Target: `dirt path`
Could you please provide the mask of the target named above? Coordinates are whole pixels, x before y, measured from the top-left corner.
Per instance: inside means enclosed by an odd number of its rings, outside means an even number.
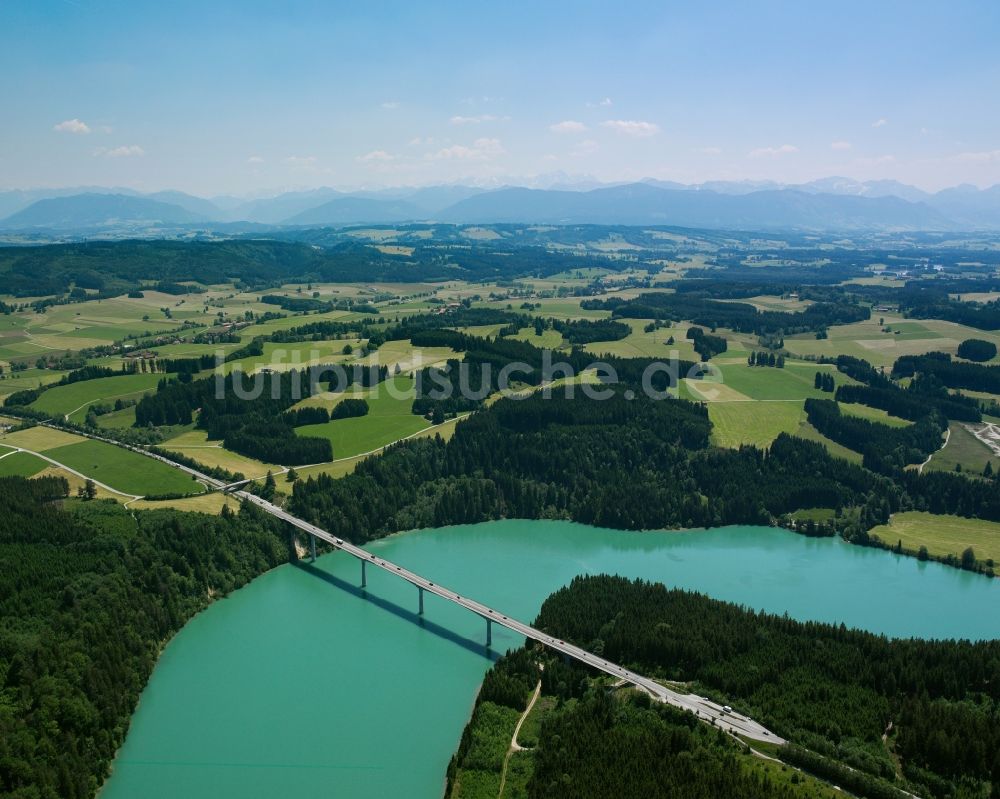
[[[951,433],[951,429],[949,428],[945,431],[944,440],[940,448],[935,452],[939,452],[945,448],[949,442]],[[924,468],[931,460],[935,453],[931,453],[917,468],[918,473],[922,474]]]
[[[524,722],[530,713],[539,697],[542,685],[541,678],[538,683],[526,709],[520,718],[514,730],[508,750],[504,761],[498,795],[498,799],[501,799],[505,785],[509,762],[512,754],[519,751],[523,751],[525,747],[520,746],[517,741],[519,733]]]

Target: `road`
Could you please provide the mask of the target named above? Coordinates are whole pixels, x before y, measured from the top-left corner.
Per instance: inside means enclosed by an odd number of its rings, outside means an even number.
[[[113,440],[72,430],[72,432],[119,446],[156,459],[193,476],[206,485],[229,493],[260,508],[271,515],[360,560],[408,582],[420,589],[458,605],[478,615],[490,624],[497,624],[566,656],[645,691],[657,700],[695,714],[698,718],[723,730],[749,739],[781,744],[785,741],[748,717],[726,710],[723,706],[695,694],[684,694],[668,688],[646,677],[530,626],[473,599],[459,594],[395,563],[379,557],[310,523],[251,493],[237,489],[194,469],[138,447],[127,446]],[[43,423],[51,428],[64,429],[50,423]]]

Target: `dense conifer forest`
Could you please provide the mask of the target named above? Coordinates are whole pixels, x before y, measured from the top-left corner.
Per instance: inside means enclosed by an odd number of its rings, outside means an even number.
[[[806,623],[748,610],[699,595],[620,577],[580,577],[545,601],[535,626],[638,671],[683,684],[745,711],[797,745],[780,756],[860,796],[903,798],[902,789],[927,797],[993,797],[1000,782],[1000,642],[894,640],[828,624]],[[569,665],[534,646],[499,661],[485,681],[479,702],[522,710],[536,680],[557,703],[543,721],[530,762],[527,796],[633,797],[662,796],[806,796],[809,789],[797,779],[782,783],[756,778],[742,755],[744,749],[692,717],[650,703],[648,697],[616,697],[607,681],[578,665]],[[469,756],[484,716],[477,708],[450,771],[453,786],[460,769],[478,767]]]
[[[220,517],[164,510],[131,513],[113,501],[66,501],[68,486],[63,478],[22,479],[0,478],[0,795],[21,799],[72,799],[92,796],[108,774],[113,756],[124,739],[132,713],[164,643],[214,597],[226,594],[288,558],[287,540],[277,534],[274,521],[250,508]]]

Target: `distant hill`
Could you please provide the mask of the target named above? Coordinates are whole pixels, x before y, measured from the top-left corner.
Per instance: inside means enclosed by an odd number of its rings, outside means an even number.
[[[981,191],[973,186],[963,185],[943,190],[932,196],[929,203],[934,207],[964,228],[987,229],[1000,229],[1000,184]]]
[[[426,217],[426,213],[412,203],[402,200],[386,200],[358,197],[345,197],[332,200],[284,220],[284,224],[293,225],[338,225],[361,224],[380,224],[419,220]]]
[[[230,209],[227,217],[232,220],[242,220],[270,224],[279,224],[292,217],[316,207],[334,198],[347,196],[342,192],[326,187],[313,190],[296,192],[288,192],[269,198],[262,198],[249,201]]]
[[[207,221],[205,217],[173,204],[142,197],[119,194],[84,193],[70,196],[39,200],[1,221],[0,226],[10,229],[48,228],[60,230],[74,230],[88,228],[121,227],[138,224],[149,226],[155,224],[176,225],[197,223]]]
[[[144,195],[149,199],[178,206],[190,212],[206,219],[215,220],[222,220],[226,216],[219,207],[209,200],[179,191],[167,190]]]
[[[708,190],[666,189],[645,182],[584,192],[549,191],[513,188],[484,193],[459,202],[441,213],[442,220],[461,223],[541,222],[555,224],[601,223],[608,224],[664,224],[702,228],[773,229],[789,228],[848,229],[902,228],[907,229],[948,229],[952,224],[944,215],[924,204],[911,203],[895,197],[870,198],[846,195],[820,194],[789,190],[768,190],[737,194],[723,194]]]
[[[985,189],[964,185],[933,193],[893,180],[862,181],[835,176],[800,184],[784,184],[771,181],[716,181],[690,185],[647,178],[639,183],[593,185],[592,181],[546,184],[548,189],[508,185],[491,189],[459,184],[362,190],[346,192],[326,187],[249,200],[225,195],[207,199],[172,190],[143,195],[130,189],[87,188],[15,190],[0,192],[0,228],[19,232],[53,230],[87,235],[94,230],[129,235],[145,232],[154,235],[164,227],[201,226],[221,235],[267,232],[277,226],[315,227],[416,222],[666,225],[707,229],[817,230],[900,230],[943,231],[1000,230],[1000,185]]]

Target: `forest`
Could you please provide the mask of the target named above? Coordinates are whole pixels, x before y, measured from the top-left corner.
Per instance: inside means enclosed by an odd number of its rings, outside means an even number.
[[[724,302],[712,299],[711,287],[707,285],[705,294],[692,291],[677,294],[648,293],[629,300],[614,297],[606,300],[588,300],[581,303],[582,308],[611,311],[614,317],[678,321],[689,320],[695,324],[708,327],[714,332],[716,328],[722,327],[745,333],[764,335],[780,333],[787,334],[821,331],[832,325],[848,324],[870,318],[869,307],[842,300],[835,302],[818,302],[801,311],[761,311],[748,303]]]
[[[580,577],[546,599],[535,624],[543,630],[647,675],[692,684],[693,689],[734,705],[796,744],[780,756],[861,796],[902,798],[901,789],[932,798],[995,796],[1000,777],[1000,642],[896,640],[834,625],[802,622],[750,610],[658,584],[607,576]],[[526,689],[539,679],[538,662],[544,663],[543,692],[560,700],[556,710],[542,723],[528,786],[528,796],[620,796],[801,795],[788,786],[729,787],[722,793],[702,793],[701,783],[719,780],[711,752],[702,752],[689,769],[667,764],[658,774],[664,793],[644,781],[655,751],[674,751],[668,727],[681,726],[720,756],[727,746],[711,728],[666,708],[651,709],[649,700],[615,698],[580,665],[568,666],[538,648],[528,648],[500,661],[485,682],[480,701],[523,708]],[[451,771],[463,766],[472,735],[464,736]],[[730,759],[741,749],[729,748]]]
[[[111,501],[65,501],[68,486],[63,478],[26,479],[11,477],[0,480],[0,794],[18,799],[70,799],[93,796],[105,778],[163,644],[215,596],[223,596],[289,558],[287,540],[278,534],[274,521],[250,507],[219,517],[165,510],[132,512]]]
[[[608,400],[560,397],[501,400],[466,420],[447,443],[438,438],[404,441],[389,448],[383,455],[363,461],[352,474],[337,480],[321,475],[296,482],[289,509],[347,540],[364,541],[405,529],[482,521],[497,518],[566,518],[585,523],[627,529],[712,526],[733,523],[771,523],[782,515],[803,507],[871,507],[870,526],[881,522],[904,501],[902,489],[858,466],[830,456],[822,445],[782,434],[767,452],[753,447],[727,451],[708,447],[710,424],[703,406],[685,401],[658,401],[641,396],[628,400],[619,386]]]
[[[942,435],[947,427],[946,420],[936,412],[923,416],[912,425],[902,428],[892,427],[886,424],[842,413],[837,402],[833,400],[808,398],[804,403],[808,421],[821,433],[835,442],[861,453],[864,457],[864,465],[873,471],[885,474],[895,474],[908,464],[922,462],[929,455],[940,448]]]
[[[933,352],[920,356],[905,356],[898,358],[893,367],[893,377],[911,377],[917,374],[936,378],[942,384],[950,388],[972,390],[1000,394],[1000,366],[989,366],[977,363],[970,363],[953,360],[948,353]]]
[[[158,385],[157,392],[143,397],[136,406],[136,428],[161,425],[190,424],[194,419],[194,411],[200,408],[195,427],[205,430],[211,440],[223,440],[225,447],[246,456],[284,465],[298,465],[333,460],[332,447],[328,439],[295,435],[294,426],[311,423],[301,420],[298,414],[292,417],[285,413],[301,399],[310,395],[312,380],[305,372],[291,370],[281,373],[259,373],[252,376],[236,370],[225,376],[217,375],[197,380],[180,381],[164,378]],[[306,411],[306,418],[318,417],[315,411]]]

